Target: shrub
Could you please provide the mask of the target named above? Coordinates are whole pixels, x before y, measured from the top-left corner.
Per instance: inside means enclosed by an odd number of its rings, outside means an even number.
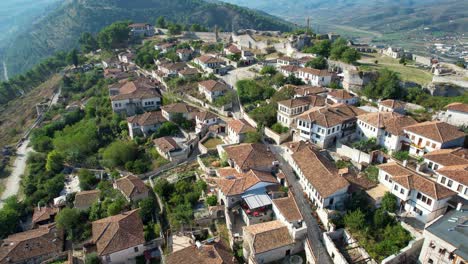
[[[397,209],[397,200],[396,196],[389,192],[386,192],[383,198],[382,197],[381,205],[382,209],[389,212],[395,212]]]
[[[282,134],[288,132],[288,128],[283,126],[279,123],[276,123],[270,128],[274,131],[279,134]]]
[[[397,151],[399,152],[395,152],[392,156],[394,158],[401,161],[408,160],[409,158],[409,152],[407,151]]]
[[[215,195],[213,195],[206,198],[206,204],[209,206],[215,206],[217,203],[217,196]]]

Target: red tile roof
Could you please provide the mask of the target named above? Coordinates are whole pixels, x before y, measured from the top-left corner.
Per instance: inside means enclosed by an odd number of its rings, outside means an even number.
[[[212,244],[205,244],[198,248],[194,245],[185,248],[172,253],[167,256],[166,261],[167,264],[236,264],[238,263],[230,249],[226,244],[221,241],[219,241]]]
[[[227,123],[228,127],[229,128],[230,128],[237,134],[241,134],[251,132],[256,132],[256,129],[250,125],[243,119],[235,119],[233,120],[232,120]]]
[[[148,193],[149,189],[141,179],[134,175],[129,175],[127,176],[116,180],[115,183],[118,189],[122,191],[127,198],[133,199],[133,197],[138,195]]]
[[[181,147],[179,147],[179,146],[172,137],[167,136],[165,137],[158,138],[153,141],[156,147],[160,149],[162,152],[167,153],[175,150]]]
[[[151,112],[145,112],[144,114],[132,116],[127,118],[127,122],[131,123],[135,123],[139,125],[140,126],[149,126],[162,123],[167,121],[162,115],[161,111],[153,111]]]
[[[460,148],[450,149],[442,149],[433,151],[428,153],[423,156],[424,158],[444,166],[461,165],[468,164],[468,149],[463,148],[459,147]]]
[[[407,131],[441,143],[449,142],[450,141],[465,137],[465,134],[456,127],[447,123],[439,121],[429,121],[409,126],[404,129]]]
[[[453,103],[446,106],[447,109],[449,110],[461,112],[466,113],[468,113],[468,104],[459,103],[457,102],[458,103]]]
[[[235,162],[235,164],[245,171],[250,169],[254,169],[271,168],[276,160],[275,156],[269,149],[266,145],[257,143],[249,144],[251,143],[242,144],[225,147],[226,152],[228,157]]]

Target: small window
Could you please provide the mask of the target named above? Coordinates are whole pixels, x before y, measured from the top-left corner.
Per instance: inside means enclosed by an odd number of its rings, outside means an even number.
[[[396,185],[394,185],[394,190],[398,191],[398,186]]]
[[[427,203],[428,205],[432,205],[432,199],[428,198],[427,199]]]
[[[463,188],[463,185],[459,184],[457,188],[457,192],[461,192]]]
[[[433,264],[435,262],[433,260],[429,258],[428,263],[429,264]]]
[[[434,164],[433,170],[437,170],[439,166],[438,164]]]
[[[453,181],[452,180],[448,180],[447,186],[450,187],[452,187],[453,183]]]
[[[139,251],[138,247],[134,247],[134,252],[138,252]]]
[[[436,148],[436,144],[434,143],[433,142],[431,147],[433,148]]]
[[[402,187],[400,190],[400,194],[404,194],[404,189]]]
[[[441,184],[445,184],[446,180],[446,177],[442,177],[441,180]]]
[[[421,193],[418,193],[417,195],[417,199],[421,199],[421,195],[422,197]]]
[[[429,168],[432,168],[433,167],[433,163],[431,162],[429,162],[428,165]]]

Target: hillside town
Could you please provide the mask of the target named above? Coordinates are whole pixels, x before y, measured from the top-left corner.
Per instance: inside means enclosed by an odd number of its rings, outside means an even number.
[[[350,42],[336,34],[317,35],[303,29],[288,33],[246,29],[224,32],[216,29],[211,32],[185,31],[139,23],[126,25],[125,45],[107,50],[96,46],[84,51],[65,70],[56,105],[37,109],[42,119],[28,136],[34,150],[21,184],[24,197],[2,198],[0,219],[15,219],[6,231],[0,230],[0,263],[165,263],[169,264],[360,263],[450,263],[459,264],[468,263],[468,151],[467,147],[468,109],[466,94],[468,70],[430,58],[420,57],[396,47],[377,48]],[[388,71],[364,70],[362,59],[380,56],[372,66],[381,65],[385,59],[393,59],[431,75],[434,79],[420,88]],[[453,101],[433,101],[443,95]],[[9,216],[12,209],[22,215]]]

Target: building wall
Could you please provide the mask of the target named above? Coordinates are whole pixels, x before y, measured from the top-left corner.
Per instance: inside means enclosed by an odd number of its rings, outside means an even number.
[[[440,118],[440,120],[448,123],[452,125],[457,126],[468,125],[468,113],[461,112],[452,110],[447,110]]]
[[[464,141],[464,137],[447,142],[441,143],[410,132],[405,131],[408,135],[411,143],[410,150],[410,155],[421,156],[427,153],[435,150],[463,146]]]
[[[458,193],[459,196],[467,200],[468,200],[468,186],[466,186],[459,182],[437,173],[437,182],[442,185],[448,188],[457,193]]]
[[[134,248],[134,247],[133,247],[104,256],[101,256],[102,263],[106,264],[117,263],[127,263],[132,260],[134,260],[135,257],[143,255],[143,254],[146,249],[146,247],[142,244],[135,247],[139,250],[136,253]]]
[[[450,244],[439,238],[426,230],[425,230],[423,234],[424,238],[424,242],[422,248],[419,258],[420,263],[431,263],[430,261],[431,259],[433,264],[458,264],[463,263],[461,259],[457,259],[456,255],[454,260],[449,259],[450,253],[457,249]],[[440,249],[444,249],[447,251],[443,254],[439,253]]]

